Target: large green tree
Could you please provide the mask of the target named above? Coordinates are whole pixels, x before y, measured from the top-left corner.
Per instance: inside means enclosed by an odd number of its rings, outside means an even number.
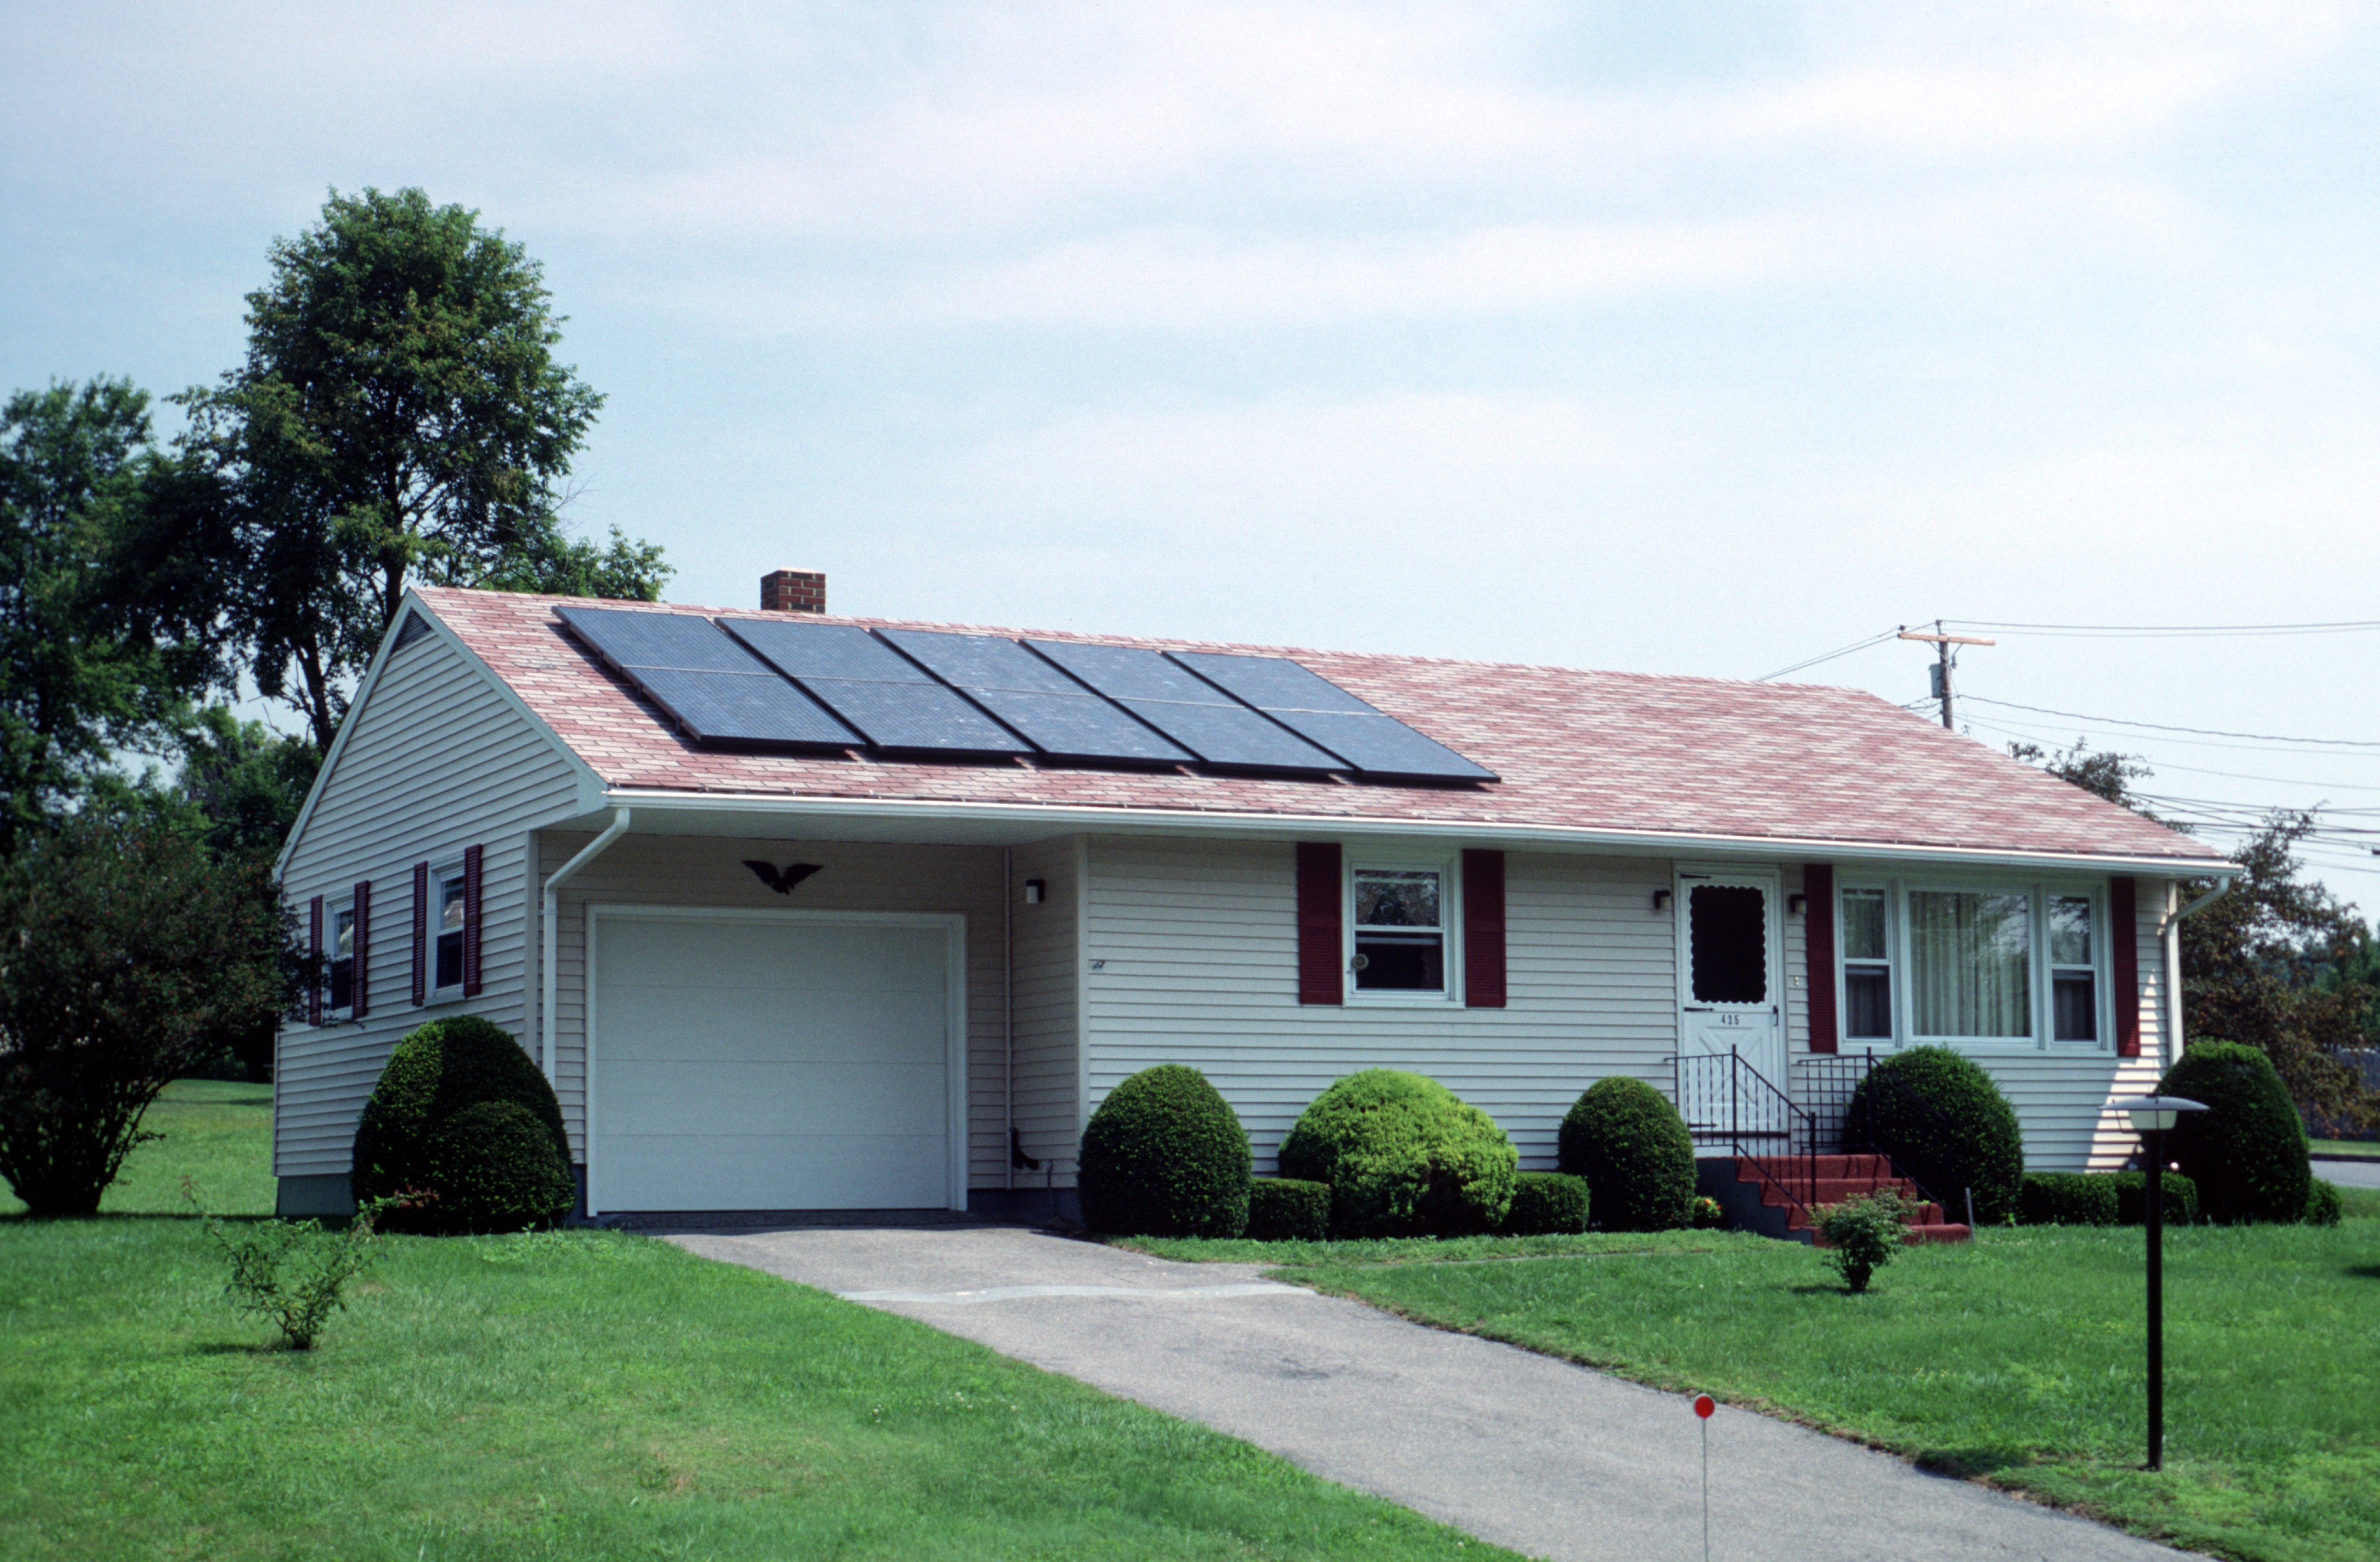
[[[300,711],[319,749],[329,746],[353,685],[413,583],[575,589],[651,599],[669,572],[655,550],[615,534],[609,553],[570,537],[558,517],[571,457],[581,449],[603,399],[554,357],[561,328],[537,261],[464,207],[434,205],[420,189],[331,195],[317,226],[272,247],[270,284],[248,297],[249,353],[217,385],[184,395],[193,423],[185,446],[222,477],[246,540],[244,576],[224,610],[247,640],[256,686]]]

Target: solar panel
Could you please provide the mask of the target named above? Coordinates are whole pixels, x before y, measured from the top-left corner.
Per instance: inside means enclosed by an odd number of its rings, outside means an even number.
[[[1360,774],[1418,780],[1473,781],[1499,779],[1490,772],[1289,659],[1219,653],[1169,652],[1166,656],[1347,761]]]
[[[564,607],[558,612],[573,633],[698,741],[767,743],[804,746],[845,747],[864,741],[854,731],[706,619],[687,614]]]
[[[719,624],[781,672],[794,679],[876,746],[895,751],[953,755],[1013,755],[1034,752],[1031,746],[994,721],[963,696],[859,627],[788,619],[722,619]]]
[[[938,677],[955,687],[1047,755],[1064,759],[1139,763],[1189,763],[1196,757],[1016,642],[993,636],[887,629],[875,634]]]
[[[1346,764],[1154,651],[1143,648],[1036,640],[1025,644],[1154,727],[1211,766],[1318,773],[1346,769]]]

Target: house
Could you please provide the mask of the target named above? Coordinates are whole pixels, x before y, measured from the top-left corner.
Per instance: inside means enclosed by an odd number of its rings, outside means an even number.
[[[2134,1143],[2108,1099],[2149,1088],[2180,1036],[2174,925],[2198,881],[2233,871],[2208,848],[1859,691],[827,617],[823,576],[779,571],[754,611],[416,589],[377,654],[281,860],[285,885],[330,974],[278,1044],[274,1159],[284,1213],[344,1211],[356,1120],[396,1039],[438,1014],[481,1012],[518,1036],[555,1084],[591,1212],[1028,1207],[1068,1185],[1082,1123],[1121,1078],[1160,1061],[1200,1067],[1241,1114],[1263,1171],[1300,1109],[1336,1077],[1375,1064],[1427,1072],[1497,1118],[1530,1168],[1553,1165],[1558,1121],[1586,1084],[1629,1072],[1675,1094],[1715,1155],[1825,1121],[1870,1056],[1935,1040],[1973,1054],[2015,1102],[2036,1168],[2113,1167]]]

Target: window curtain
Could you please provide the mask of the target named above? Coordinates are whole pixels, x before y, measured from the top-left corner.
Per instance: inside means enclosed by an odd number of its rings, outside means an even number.
[[[2029,978],[2030,934],[2028,900],[2022,895],[1911,891],[1909,901],[1914,1029],[1921,1037],[2030,1037],[2032,1031]]]

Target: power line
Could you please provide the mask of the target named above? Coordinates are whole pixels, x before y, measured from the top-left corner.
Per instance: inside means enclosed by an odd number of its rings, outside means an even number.
[[[1753,681],[1767,681],[1812,667],[1894,638],[1900,631],[1898,627],[1876,634],[1848,646],[1762,675]]]
[[[2320,738],[2291,737],[2152,723],[2030,706],[1970,695],[1964,698],[1999,707],[2104,725],[2138,728],[2165,733],[2195,734],[2209,737],[2248,740],[2260,743],[2331,747],[2380,751],[2380,742]]]
[[[2210,625],[2094,625],[1956,620],[1944,622],[2016,634],[2101,637],[2228,637],[2350,633],[2380,631],[2380,621],[2336,621],[2290,624]]]

